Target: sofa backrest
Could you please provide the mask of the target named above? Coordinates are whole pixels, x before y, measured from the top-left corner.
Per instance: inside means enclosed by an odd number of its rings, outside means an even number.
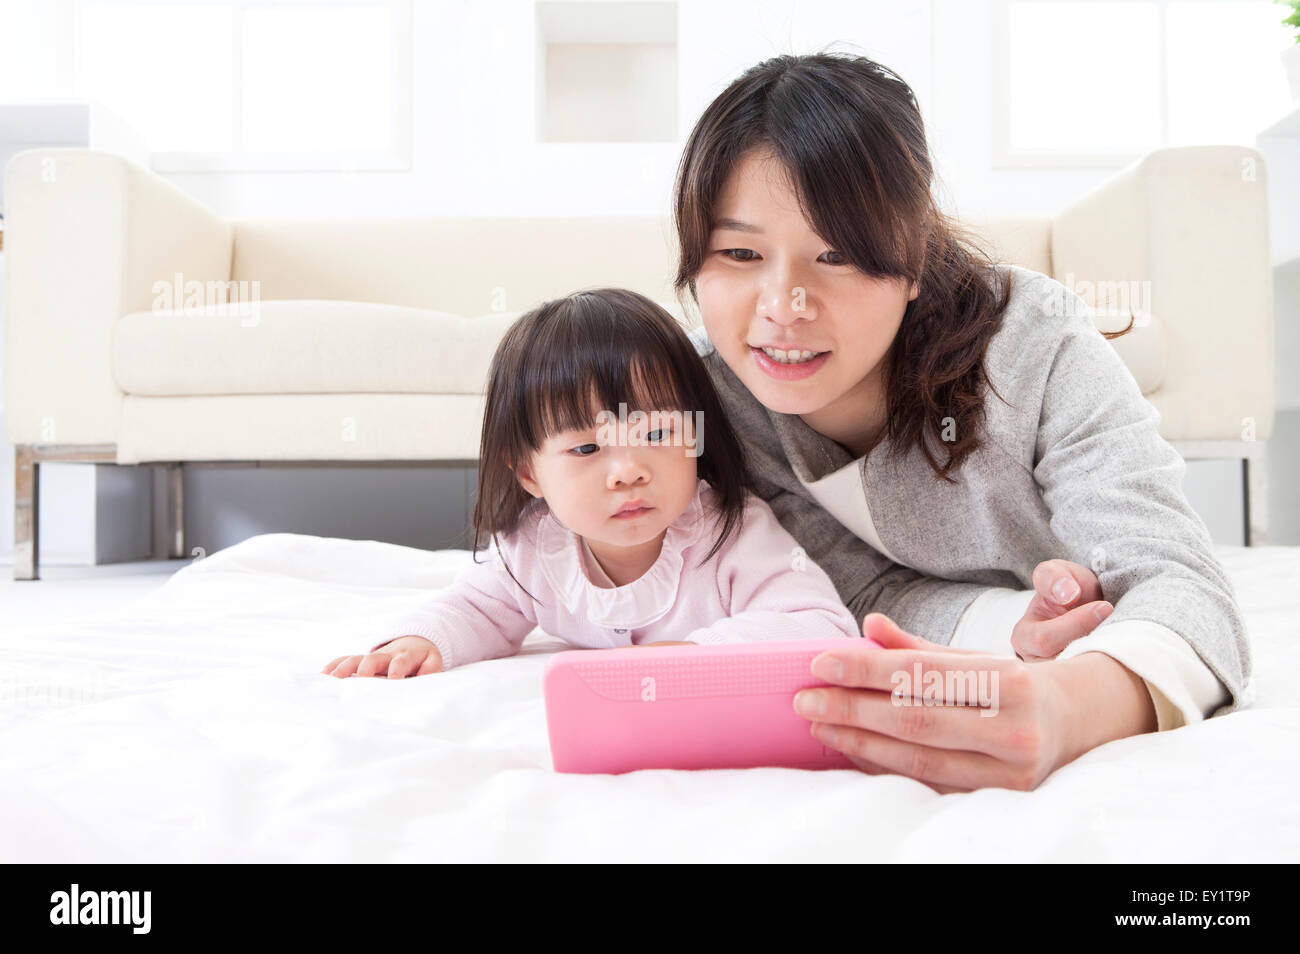
[[[490,218],[317,221],[248,220],[234,221],[232,280],[260,283],[256,291],[262,300],[303,299],[353,300],[434,309],[468,316],[523,311],[542,301],[585,288],[612,286],[630,288],[664,304],[676,303],[672,285],[676,264],[676,242],[671,219],[649,217],[588,217],[584,218]],[[1024,217],[964,221],[989,248],[996,259],[1050,274],[1050,217]]]

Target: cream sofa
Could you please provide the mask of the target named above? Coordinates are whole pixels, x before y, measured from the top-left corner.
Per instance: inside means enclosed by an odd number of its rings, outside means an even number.
[[[170,468],[169,556],[184,556],[180,467],[186,462],[476,461],[486,367],[496,342],[513,317],[540,301],[582,287],[627,286],[660,301],[689,326],[699,319],[676,303],[671,289],[674,240],[670,221],[659,218],[445,219],[313,221],[226,220],[141,166],[111,154],[82,149],[42,149],[17,154],[6,169],[6,422],[16,456],[15,579],[38,576],[37,498],[40,462],[78,460]],[[1188,457],[1231,457],[1244,461],[1251,541],[1263,540],[1263,450],[1273,423],[1272,310],[1263,159],[1251,148],[1212,146],[1166,149],[1149,154],[1055,215],[967,221],[1004,260],[1055,276],[1104,313],[1124,289],[1139,289],[1139,329],[1114,343],[1162,418],[1162,432]],[[1125,323],[1098,315],[1105,328]]]

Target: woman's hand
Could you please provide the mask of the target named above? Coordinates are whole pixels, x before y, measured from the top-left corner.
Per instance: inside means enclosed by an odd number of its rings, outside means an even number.
[[[342,678],[355,674],[364,677],[386,674],[389,679],[403,678],[409,675],[424,675],[442,671],[442,657],[436,646],[429,640],[419,636],[409,635],[396,638],[384,644],[384,648],[371,653],[339,657],[327,664],[320,672]]]
[[[939,646],[905,632],[882,614],[870,614],[864,619],[863,634],[881,644],[884,650],[855,644],[820,654],[812,660],[812,674],[833,686],[799,691],[795,697],[795,711],[811,721],[810,732],[826,745],[842,752],[867,774],[899,774],[911,777],[942,793],[990,787],[1032,790],[1056,769],[1103,742],[1156,730],[1155,710],[1143,680],[1106,654],[1091,651],[1069,660],[1031,664],[1001,656]],[[965,689],[978,687],[983,678],[984,699],[961,698]],[[936,704],[925,704],[933,684]],[[922,686],[909,685],[920,671]]]
[[[1022,618],[1012,629],[1011,644],[1021,660],[1031,662],[1054,658],[1071,642],[1092,632],[1114,609],[1113,605],[1104,599],[1098,579],[1090,569],[1064,559],[1053,559],[1038,564],[1033,573],[1035,595]]]

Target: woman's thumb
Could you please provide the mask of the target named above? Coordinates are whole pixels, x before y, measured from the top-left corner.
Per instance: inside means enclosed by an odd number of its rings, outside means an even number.
[[[918,648],[929,644],[926,641],[903,630],[889,617],[880,613],[870,613],[863,619],[863,636],[878,643],[884,648]]]

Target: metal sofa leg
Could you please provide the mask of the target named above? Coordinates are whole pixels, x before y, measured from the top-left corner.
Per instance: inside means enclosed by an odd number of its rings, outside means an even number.
[[[38,580],[39,465],[37,456],[31,445],[17,445],[15,449],[15,494],[13,572],[13,580]]]
[[[38,518],[39,514],[39,466],[41,462],[116,463],[116,446],[111,444],[91,445],[36,445],[16,445],[15,489],[14,563],[13,580],[39,580]]]
[[[1253,457],[1243,458],[1243,474],[1245,534],[1246,546],[1259,546],[1266,545],[1268,541],[1268,514],[1267,501],[1268,479],[1267,452],[1265,447],[1260,446]]]
[[[184,526],[183,477],[183,464],[179,462],[168,462],[161,465],[163,472],[162,492],[166,495],[161,506],[153,508],[156,516],[161,510],[163,525],[163,538],[153,553],[154,559],[170,559],[183,558],[185,554]],[[157,482],[153,486],[158,489]]]

